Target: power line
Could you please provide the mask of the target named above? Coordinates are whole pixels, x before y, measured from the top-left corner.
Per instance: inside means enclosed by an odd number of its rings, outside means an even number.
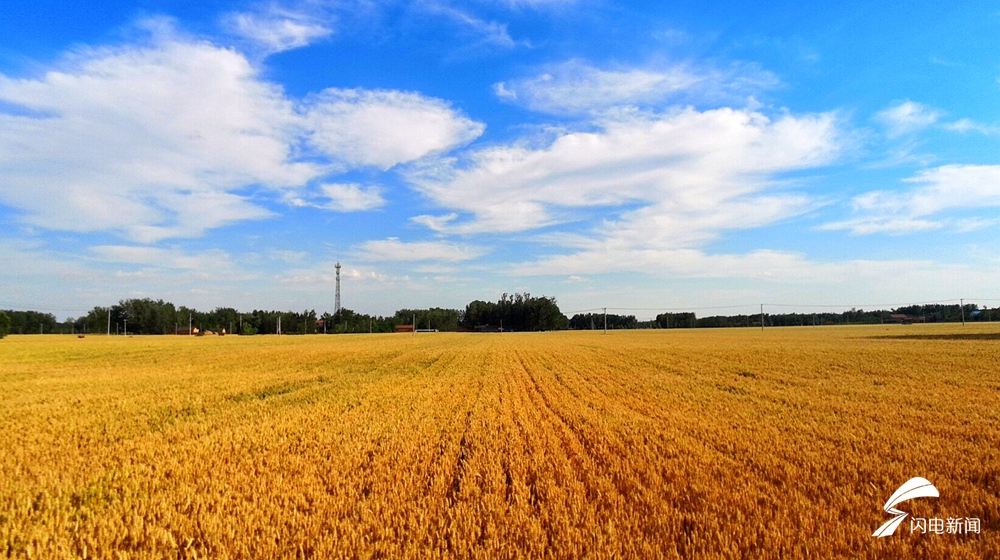
[[[917,305],[926,305],[952,303],[961,301],[962,297],[953,299],[919,302],[888,303],[850,304],[792,304],[770,303],[764,303],[763,305],[771,307],[782,307],[786,308],[790,307],[807,308],[872,308],[899,307]],[[963,298],[967,300],[973,298]]]
[[[59,307],[44,305],[35,305],[22,303],[0,302],[0,307],[13,310],[17,308],[28,311],[73,311],[79,309],[75,307]]]
[[[807,304],[785,303],[752,303],[733,305],[682,307],[605,307],[564,312],[569,316],[587,313],[606,313],[610,311],[678,312],[706,311],[734,309],[748,309],[747,314],[756,314],[758,306],[783,308],[826,309],[865,309],[884,310],[912,306],[919,306],[949,304],[962,305],[965,301],[974,302],[991,302],[1000,301],[1000,299],[984,298],[954,298],[929,301],[914,302],[847,304]]]
[[[688,307],[666,308],[659,307],[657,308],[643,308],[621,307],[609,308],[607,309],[636,311],[680,311],[703,310],[728,309],[732,309],[749,307],[753,307],[759,304],[745,304],[743,305],[715,306],[703,307]]]
[[[592,312],[603,312],[604,310],[619,311],[691,311],[725,309],[750,308],[757,306],[759,304],[745,304],[743,305],[715,306],[703,307],[677,307],[673,308],[665,307],[649,307],[645,308],[629,307],[617,307],[597,308],[566,312],[565,314],[569,315]]]
[[[563,314],[569,315],[573,315],[583,313],[602,311],[605,308],[593,308],[595,309],[590,309],[575,311],[566,312]]]

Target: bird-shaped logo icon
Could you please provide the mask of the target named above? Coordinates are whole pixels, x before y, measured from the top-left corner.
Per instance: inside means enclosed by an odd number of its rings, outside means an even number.
[[[909,513],[894,508],[897,504],[910,499],[924,497],[939,497],[939,492],[927,479],[920,477],[913,477],[896,490],[882,508],[895,517],[882,525],[872,536],[881,538],[893,535],[898,526]]]

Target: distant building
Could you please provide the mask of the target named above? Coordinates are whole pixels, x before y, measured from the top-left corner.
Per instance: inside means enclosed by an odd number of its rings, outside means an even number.
[[[395,326],[395,332],[400,333],[412,333],[414,330],[413,325],[409,324],[403,324]]]

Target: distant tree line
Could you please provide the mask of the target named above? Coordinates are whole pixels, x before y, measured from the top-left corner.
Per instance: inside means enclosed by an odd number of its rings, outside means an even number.
[[[887,310],[871,310],[853,309],[843,312],[797,313],[787,313],[781,314],[765,313],[763,317],[764,325],[769,327],[791,326],[866,324],[907,323],[934,323],[961,322],[964,313],[965,322],[982,322],[1000,320],[1000,308],[981,308],[975,304],[958,305],[930,304],[906,306]],[[659,328],[708,328],[761,327],[761,314],[747,314],[728,316],[713,316],[697,318],[694,313],[673,313],[657,315],[655,326]]]
[[[497,302],[473,301],[463,310],[439,308],[398,310],[393,316],[375,316],[344,309],[335,314],[325,313],[318,316],[315,310],[293,311],[256,310],[248,313],[224,306],[208,312],[149,298],[123,300],[109,307],[96,307],[83,316],[59,322],[53,314],[34,311],[0,311],[0,338],[9,334],[103,334],[109,331],[114,334],[160,334],[187,333],[190,327],[205,332],[244,334],[283,334],[306,334],[377,333],[392,332],[400,325],[443,331],[470,330],[493,331],[533,331],[569,329],[605,329],[605,313],[575,314],[570,320],[560,311],[555,298],[505,293]],[[966,322],[1000,321],[1000,308],[981,308],[975,304],[957,305],[931,304],[906,306],[888,310],[869,310],[853,309],[842,312],[763,314],[764,325],[768,327],[851,324],[960,322],[963,314]],[[638,321],[634,315],[607,314],[607,329],[761,327],[761,314],[698,317],[692,312],[660,313],[651,321]]]
[[[930,304],[906,306],[888,310],[870,310],[852,309],[844,312],[798,313],[775,314],[766,312],[762,318],[766,327],[793,326],[897,323],[938,323],[962,321],[963,307],[959,305]],[[640,328],[712,328],[761,327],[761,317],[760,313],[725,316],[711,316],[698,318],[694,312],[673,312],[658,314],[653,321],[636,321],[634,316],[607,314],[607,329]],[[966,322],[1000,321],[1000,308],[981,308],[975,304],[964,304],[964,316]],[[604,313],[599,313],[575,314],[569,321],[569,329],[587,329],[604,329]]]
[[[400,325],[416,326],[417,329],[424,329],[442,331],[458,331],[461,312],[456,309],[448,309],[435,307],[427,309],[402,309],[397,311],[391,316],[378,316],[359,313],[345,308],[335,314],[324,314],[320,332],[336,334],[345,333],[377,333],[394,332],[396,327]]]
[[[120,300],[116,305],[95,307],[82,317],[59,323],[53,314],[30,311],[0,311],[0,337],[8,333],[17,334],[92,334],[146,335],[203,333],[262,334],[306,334],[377,333],[394,332],[399,325],[442,331],[473,330],[476,325],[504,323],[505,330],[548,330],[566,327],[566,319],[559,310],[554,298],[532,297],[528,294],[505,295],[496,303],[474,302],[469,306],[477,311],[470,316],[463,310],[439,308],[398,310],[391,316],[378,316],[359,313],[345,308],[333,314],[327,313],[318,316],[315,310],[293,311],[257,310],[241,312],[233,308],[223,307],[207,312],[148,298]]]
[[[560,311],[555,299],[551,297],[534,297],[527,293],[510,295],[505,292],[497,302],[489,302],[478,300],[468,303],[459,323],[465,328],[474,330],[537,331],[568,329],[569,322],[565,315]]]
[[[608,329],[632,329],[639,328],[640,324],[634,315],[624,315],[597,313],[578,314],[569,319],[569,328],[579,330],[602,330],[606,327]]]
[[[19,311],[7,310],[0,312],[0,339],[7,334],[45,334],[71,332],[75,321],[71,319],[63,323],[59,323],[53,314],[34,311]]]
[[[683,312],[679,313],[664,313],[656,316],[655,323],[658,328],[694,328],[699,326],[697,320],[695,313],[691,312]]]

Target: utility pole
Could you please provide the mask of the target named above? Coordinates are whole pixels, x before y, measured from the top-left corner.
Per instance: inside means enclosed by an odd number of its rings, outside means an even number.
[[[410,335],[415,337],[416,331],[416,327],[415,314],[413,314],[412,319],[412,335]]]
[[[961,316],[962,320],[962,325],[965,326],[966,322],[965,323],[964,304],[964,299],[960,299]]]
[[[108,336],[110,336],[111,313],[110,307],[108,310],[107,335]]]
[[[189,336],[193,336],[193,316],[191,312],[189,310]]]
[[[604,322],[604,330],[603,334],[607,334],[607,307],[603,308]]]
[[[761,326],[762,332],[764,329],[764,317],[763,304],[760,304],[760,308]]]

